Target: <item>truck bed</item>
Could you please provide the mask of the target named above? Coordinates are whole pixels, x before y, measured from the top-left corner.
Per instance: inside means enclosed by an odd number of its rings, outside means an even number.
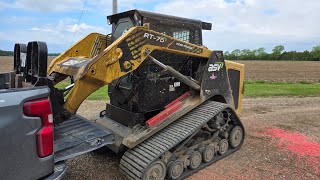
[[[101,127],[78,115],[75,115],[54,129],[54,161],[57,162],[72,158],[86,153],[97,149],[114,142],[114,137],[112,133],[108,130]]]

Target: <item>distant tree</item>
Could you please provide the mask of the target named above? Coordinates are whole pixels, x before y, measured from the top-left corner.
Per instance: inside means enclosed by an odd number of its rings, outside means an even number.
[[[232,51],[230,55],[234,57],[234,60],[239,60],[239,57],[241,53],[240,49],[236,49]]]
[[[279,46],[275,46],[272,50],[272,52],[271,57],[275,59],[273,60],[280,60],[281,56],[285,49],[283,45],[277,45]]]
[[[285,50],[284,46],[280,45],[276,46],[272,49],[272,53],[267,53],[265,48],[262,47],[254,50],[246,49],[236,49],[230,52],[228,51],[225,52],[225,59],[234,60],[282,60],[286,61],[290,60],[297,61],[320,61],[320,45],[316,46],[313,47],[311,51],[306,50],[306,51],[301,52],[293,51],[285,51]]]
[[[260,49],[259,47],[256,51],[256,54],[257,56],[261,54],[265,53],[265,51],[266,49],[262,47]]]
[[[298,52],[294,51],[285,52],[287,51],[283,52],[281,56],[281,60],[296,60],[297,53]]]
[[[312,57],[309,51],[307,49],[306,51],[302,52],[303,59],[304,61],[308,61],[312,60]]]
[[[310,54],[312,58],[312,60],[320,61],[320,45],[316,46],[314,46],[311,51]]]
[[[258,50],[251,50],[249,54],[249,57],[247,57],[251,60],[256,60],[256,51]]]
[[[251,54],[252,56],[252,51],[249,49],[243,49],[242,51],[241,49],[240,55],[240,59],[243,60],[251,60],[252,59]]]
[[[277,45],[279,46],[275,46],[272,50],[273,54],[274,53],[280,54],[283,53],[285,49],[283,45]]]
[[[59,56],[61,54],[59,53],[49,53],[48,56]]]
[[[249,49],[243,49],[242,51],[241,49],[241,54],[239,55],[245,56],[250,54],[251,50]]]
[[[13,56],[13,52],[11,51],[6,51],[0,50],[0,56]]]
[[[260,49],[259,47],[256,51],[255,49],[255,55],[256,59],[260,60],[264,60],[262,59],[266,58],[267,53],[265,51],[266,49],[262,47]]]
[[[320,45],[316,46],[314,46],[311,51],[312,52],[316,52],[320,53]]]

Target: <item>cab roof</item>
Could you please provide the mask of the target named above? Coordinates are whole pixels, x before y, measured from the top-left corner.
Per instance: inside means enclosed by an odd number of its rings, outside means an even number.
[[[192,24],[196,26],[200,26],[202,30],[211,30],[212,28],[212,24],[207,22],[203,22],[199,20],[192,19],[174,16],[161,14],[150,12],[139,10],[130,10],[125,12],[124,12],[108,16],[107,17],[110,23],[116,23],[119,19],[127,17],[133,17],[136,13],[136,15],[140,15],[142,20],[146,18],[150,18],[157,19],[160,21],[172,21],[176,23],[179,23]]]

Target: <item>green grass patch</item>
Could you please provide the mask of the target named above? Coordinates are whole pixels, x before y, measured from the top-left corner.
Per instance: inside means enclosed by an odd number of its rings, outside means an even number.
[[[107,94],[108,90],[108,86],[105,86],[101,88],[92,94],[86,99],[88,100],[109,100],[108,93]],[[69,85],[71,84],[63,81],[61,82],[54,87],[57,87],[55,88],[62,89],[68,86]]]
[[[309,97],[320,96],[320,83],[314,83],[304,82],[294,83],[278,82],[256,81],[245,81],[245,86],[244,97],[248,98],[249,97],[269,97],[282,96],[305,97]],[[104,86],[92,94],[86,99],[89,100],[109,100],[109,98],[107,94],[108,90],[108,86]],[[69,85],[70,84],[64,81],[56,85],[57,88],[61,89]]]
[[[277,82],[255,81],[245,81],[245,87],[244,96],[247,97],[262,97],[283,96],[290,96],[303,97],[307,97],[320,96],[320,83],[313,83],[303,82],[295,83]]]

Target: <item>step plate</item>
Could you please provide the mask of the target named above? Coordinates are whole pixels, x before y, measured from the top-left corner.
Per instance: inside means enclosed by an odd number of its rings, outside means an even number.
[[[106,145],[114,143],[114,135],[108,130],[101,127],[78,115],[75,115],[54,129],[54,144],[55,162],[57,162],[72,158],[95,150],[100,148]]]

